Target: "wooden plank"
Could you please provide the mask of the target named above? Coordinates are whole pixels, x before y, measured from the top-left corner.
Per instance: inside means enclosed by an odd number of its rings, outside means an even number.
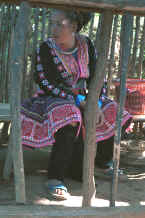
[[[8,149],[4,165],[3,172],[3,179],[5,180],[9,180],[10,178],[11,173],[13,168],[12,151],[12,145],[13,147],[12,142],[12,135],[10,130],[9,144],[8,142]]]
[[[13,162],[15,179],[16,201],[16,202],[21,203],[25,203],[25,184],[24,175],[23,158],[21,142],[21,127],[20,114],[21,94],[22,76],[24,49],[25,42],[29,24],[28,26],[29,21],[30,13],[31,12],[29,4],[25,2],[22,2],[20,8],[19,14],[17,18],[16,26],[15,27],[15,31],[12,36],[11,60],[10,65],[11,77],[10,94],[11,92],[10,100],[12,119],[11,133],[13,149],[12,155],[13,157]]]
[[[145,115],[133,115],[133,121],[141,121],[145,122]]]
[[[0,103],[0,121],[7,121],[11,120],[10,105],[8,104],[4,104]]]
[[[40,205],[39,206],[33,205],[22,206],[20,205],[16,206],[4,205],[0,207],[0,218],[11,218],[9,217],[16,218],[28,218],[32,217],[39,218],[37,217],[44,218],[50,218],[48,217],[57,218],[55,217],[64,218],[113,218],[144,218],[145,216],[145,207],[143,206],[124,207],[110,208],[73,208],[64,208],[60,206],[56,206]]]
[[[127,11],[133,13],[134,15],[136,14],[141,15],[145,15],[145,0],[72,0],[74,1],[70,0],[28,0],[28,2],[32,4],[34,6],[54,7],[64,7],[68,9],[69,11],[70,7],[72,7],[83,8],[89,10],[95,11],[104,9],[108,9],[114,11],[114,13],[118,13],[127,12]],[[0,0],[0,2],[3,2],[16,3],[18,4],[22,1],[18,0]]]

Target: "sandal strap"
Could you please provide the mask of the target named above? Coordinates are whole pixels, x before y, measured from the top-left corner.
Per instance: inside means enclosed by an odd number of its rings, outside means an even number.
[[[107,169],[105,173],[109,175],[113,175],[113,168],[109,168],[108,171]],[[123,170],[119,169],[118,170],[118,175],[123,175]]]

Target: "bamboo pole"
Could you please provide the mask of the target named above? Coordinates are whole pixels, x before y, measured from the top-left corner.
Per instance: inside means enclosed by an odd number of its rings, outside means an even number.
[[[129,57],[130,53],[130,37],[132,28],[132,24],[133,20],[131,15],[127,14],[128,15],[124,15],[122,19],[122,26],[121,30],[123,37],[121,38],[122,42],[121,61],[121,78],[120,91],[121,89],[119,103],[117,114],[116,123],[116,128],[114,140],[114,146],[113,165],[113,169],[114,167],[113,174],[111,188],[110,206],[113,207],[115,207],[115,202],[117,193],[118,181],[118,171],[120,156],[120,150],[121,130],[121,124],[123,111],[125,100],[126,94],[125,87],[126,79],[126,75],[128,64]]]
[[[6,6],[4,5],[2,5],[1,12],[1,27],[0,42],[0,72],[1,76],[0,80],[1,94],[1,98],[3,103],[5,101],[4,96],[4,90],[5,92],[4,87],[4,63],[5,65],[4,47],[5,45],[4,40],[5,42],[4,37],[6,23],[5,22]]]
[[[141,39],[140,48],[139,59],[138,72],[139,78],[142,79],[142,72],[143,74],[142,70],[143,71],[142,67],[144,56],[145,42],[145,19],[144,17],[144,22],[143,27]]]
[[[32,49],[31,64],[31,69],[29,77],[29,85],[28,89],[29,97],[32,96],[33,90],[33,77],[35,69],[35,58],[36,50],[38,42],[38,33],[39,29],[38,31],[39,21],[39,8],[35,8],[37,9],[34,9],[34,19],[35,27],[33,35]]]
[[[130,69],[129,71],[129,75],[131,76],[135,75],[136,71],[135,73],[135,69],[137,60],[137,54],[138,46],[139,38],[140,24],[140,17],[137,16],[136,19],[136,23],[135,34],[133,46],[133,52],[132,56]]]
[[[43,8],[42,15],[42,26],[41,39],[43,42],[45,40],[45,36],[46,26],[46,18],[47,20],[46,11],[47,13],[46,7],[44,10]]]
[[[108,91],[108,96],[110,96],[110,90],[111,92],[110,88],[112,79],[112,74],[113,76],[112,71],[112,67],[114,60],[115,47],[116,39],[118,24],[118,15],[115,15],[114,20],[113,28],[112,39],[111,46],[110,59],[108,69],[108,82],[107,80],[108,88],[109,88]]]
[[[16,6],[14,5],[12,5],[10,14],[12,15],[9,17],[9,29],[8,36],[9,34],[8,41],[8,46],[7,44],[8,48],[8,52],[7,63],[6,70],[8,78],[7,81],[7,85],[6,89],[7,87],[7,92],[8,96],[7,97],[9,103],[10,89],[10,63],[9,65],[11,57],[10,53],[11,49],[11,39],[12,31],[14,31],[14,27],[16,18]]]
[[[4,71],[3,70],[4,76],[4,81],[2,82],[6,82],[4,84],[4,96],[5,102],[8,102],[8,88],[9,78],[9,74],[7,70],[8,65],[9,49],[9,42],[10,30],[10,26],[11,12],[10,14],[11,10],[11,6],[9,4],[7,7],[6,16],[6,20],[5,35],[5,48],[4,53],[5,61],[4,59],[5,64]]]
[[[89,38],[92,39],[93,27],[94,25],[95,13],[93,13],[90,24],[89,29]]]
[[[102,25],[102,18],[103,20],[102,16],[104,15],[100,14],[97,28],[96,32],[95,41],[94,43],[96,48],[97,50],[100,42],[100,39],[99,38]]]

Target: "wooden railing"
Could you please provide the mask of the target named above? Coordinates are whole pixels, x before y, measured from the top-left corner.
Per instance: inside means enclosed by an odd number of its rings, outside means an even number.
[[[46,7],[52,7],[67,8],[68,10],[72,8],[83,9],[93,11],[102,12],[105,8],[105,10],[109,10],[113,12],[114,13],[120,13],[129,12],[134,15],[145,15],[145,0],[102,0],[72,0],[74,1],[68,0],[27,0],[26,2],[30,3],[33,6],[37,7],[41,6]],[[17,0],[0,0],[0,2],[7,2],[13,4],[19,4],[23,1]]]

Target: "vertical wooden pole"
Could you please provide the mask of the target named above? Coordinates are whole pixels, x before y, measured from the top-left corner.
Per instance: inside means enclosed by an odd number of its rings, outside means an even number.
[[[103,16],[102,18],[102,16],[104,15],[100,14],[97,28],[95,38],[94,44],[95,44],[96,49],[98,49],[99,43],[100,42],[99,39],[100,41],[99,37],[101,29],[102,23]]]
[[[138,71],[139,78],[142,79],[142,78],[143,74],[142,76],[143,71],[142,67],[143,68],[142,66],[144,57],[145,43],[145,19],[144,17],[144,22],[143,27],[141,39],[140,46],[139,60]]]
[[[93,13],[90,24],[89,29],[89,38],[92,39],[93,37],[92,36],[94,23],[95,15],[95,13]]]
[[[139,40],[140,24],[140,19],[142,19],[138,16],[136,16],[136,20],[135,35],[133,45],[133,52],[131,62],[130,67],[128,71],[128,77],[134,76],[137,72],[135,70],[136,65],[137,61],[137,53],[139,45]]]
[[[97,62],[93,80],[92,81],[89,88],[88,99],[85,110],[85,121],[86,133],[84,149],[84,155],[83,176],[83,207],[87,207],[92,205],[91,204],[92,200],[95,195],[94,173],[94,162],[96,151],[96,115],[97,103],[101,89],[103,84],[105,73],[105,65],[107,60],[108,54],[109,49],[110,37],[112,26],[113,15],[110,11],[105,11],[102,16],[102,27],[99,36],[100,41],[98,49],[99,55]]]
[[[28,25],[30,16],[30,7],[28,3],[26,2],[22,2],[20,6],[20,9],[15,28],[14,37],[12,43],[10,70],[11,72],[11,88],[10,92],[11,94],[10,101],[12,117],[12,133],[11,131],[12,137],[13,150],[12,154],[13,158],[14,173],[15,179],[16,201],[16,202],[21,203],[25,203],[26,199],[25,194],[25,184],[24,175],[23,156],[21,142],[21,127],[20,114],[21,94],[22,76],[24,49],[26,34],[28,29]]]
[[[117,193],[118,181],[118,170],[120,158],[120,150],[121,130],[121,125],[122,117],[124,106],[126,94],[125,87],[126,79],[126,75],[127,71],[128,63],[130,52],[130,39],[132,27],[132,23],[133,19],[132,15],[127,14],[123,16],[123,19],[124,25],[122,25],[122,30],[121,28],[122,34],[122,39],[121,37],[122,42],[121,61],[120,70],[121,68],[121,75],[120,96],[118,109],[117,113],[116,124],[116,128],[114,142],[114,149],[113,164],[114,170],[112,179],[111,192],[111,196],[110,205],[111,207],[115,207],[115,201]]]
[[[31,97],[34,89],[33,78],[34,73],[35,69],[35,58],[36,50],[38,42],[38,35],[39,31],[38,33],[39,21],[39,15],[40,11],[39,8],[35,8],[34,11],[34,21],[35,25],[34,29],[35,27],[33,34],[32,52],[31,63],[31,71],[29,79],[29,85],[28,89],[29,97]]]
[[[114,61],[115,47],[116,38],[118,25],[118,15],[115,15],[114,20],[113,27],[112,40],[111,44],[110,59],[108,69],[108,79],[107,83],[108,89],[108,96],[109,98],[110,94],[111,89],[110,89],[112,78],[113,73],[112,72],[112,66]]]
[[[7,63],[7,67],[6,71],[8,76],[8,82],[7,80],[8,84],[7,85],[8,101],[9,103],[10,89],[10,63],[9,65],[11,57],[10,51],[11,53],[11,41],[12,31],[14,31],[15,24],[16,18],[16,5],[12,5],[11,10],[11,14],[9,22],[9,33],[8,48],[8,52]]]
[[[6,21],[6,6],[7,5],[3,4],[1,10],[1,24],[0,28],[1,26],[0,32],[1,30],[0,34],[1,32],[0,43],[0,64],[1,62],[0,67],[0,81],[1,93],[0,97],[1,95],[2,102],[5,102],[5,97],[4,99],[5,92],[4,94],[5,90],[4,88],[5,80],[4,82],[5,78],[5,73],[4,69],[5,63],[5,56],[4,52],[5,48],[5,37]]]
[[[42,12],[42,31],[41,40],[44,41],[45,39],[46,25],[46,18],[47,20],[46,13],[47,11],[45,7]]]
[[[13,166],[12,153],[13,149],[12,148],[13,144],[12,143],[12,135],[10,130],[10,136],[9,140],[7,153],[4,166],[3,171],[3,179],[8,180],[10,179],[10,177],[12,170]]]

